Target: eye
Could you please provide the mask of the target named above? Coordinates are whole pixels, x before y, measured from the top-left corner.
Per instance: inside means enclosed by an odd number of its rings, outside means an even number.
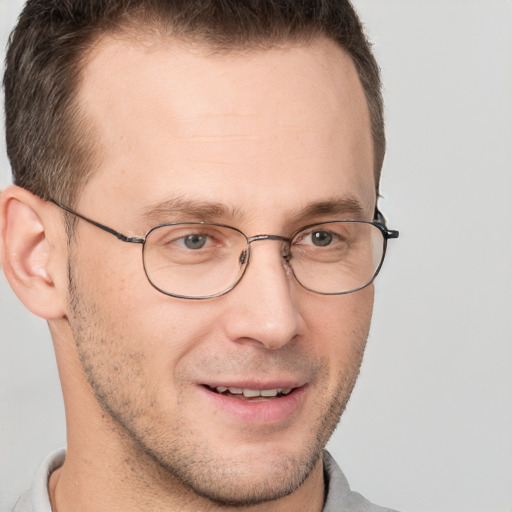
[[[316,228],[309,231],[304,234],[297,242],[297,243],[301,245],[321,248],[328,247],[332,246],[340,241],[340,235],[330,230]]]
[[[179,225],[177,226],[163,226],[152,233],[151,244],[159,246],[168,251],[174,251],[179,250],[185,252],[204,252],[225,245],[227,238],[220,230],[210,229],[207,227],[201,227],[189,225]]]
[[[327,231],[323,230],[317,230],[312,232],[309,236],[311,239],[311,243],[316,246],[323,247],[327,246],[331,244],[333,240],[333,234]]]
[[[145,266],[151,265],[153,274],[171,266],[192,267],[200,265],[212,271],[212,275],[221,279],[222,275],[213,270],[213,265],[220,269],[231,265],[236,269],[245,262],[236,263],[241,252],[247,248],[247,239],[241,232],[227,226],[197,223],[193,224],[178,224],[160,225],[147,235],[144,251]]]
[[[208,240],[207,236],[200,234],[191,234],[180,239],[184,246],[188,249],[194,250],[201,249],[205,246]]]
[[[350,242],[353,229],[352,223],[338,222],[333,222],[307,227],[297,233],[296,237],[291,244],[298,249],[310,253],[314,252],[319,254],[336,251],[336,252],[345,251]]]

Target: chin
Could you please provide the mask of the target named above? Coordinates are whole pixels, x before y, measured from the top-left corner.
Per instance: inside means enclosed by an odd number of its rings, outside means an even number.
[[[229,460],[222,464],[217,460],[212,468],[206,461],[201,473],[200,478],[190,473],[187,468],[181,468],[180,474],[175,474],[184,485],[195,494],[222,506],[249,506],[277,500],[285,497],[296,491],[306,480],[321,457],[321,452],[313,454],[294,456],[285,454],[272,456],[270,452],[265,459],[256,463],[250,459]]]

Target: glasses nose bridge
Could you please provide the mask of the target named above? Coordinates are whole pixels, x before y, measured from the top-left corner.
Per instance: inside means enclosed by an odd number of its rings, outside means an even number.
[[[261,234],[250,237],[247,237],[247,244],[249,251],[249,255],[251,252],[251,244],[254,242],[264,241],[268,240],[275,241],[279,241],[283,242],[281,249],[281,255],[285,262],[289,263],[290,258],[291,246],[291,239],[280,235],[265,234]]]
[[[247,237],[247,241],[249,248],[253,242],[256,242],[269,240],[276,241],[280,241],[284,242],[284,246],[282,252],[283,258],[287,259],[290,253],[291,239],[280,235],[262,234],[250,237]]]
[[[254,242],[257,241],[272,240],[290,242],[290,239],[286,237],[280,235],[276,235],[260,234],[261,235],[256,235],[251,237],[247,237],[247,241],[249,245]]]

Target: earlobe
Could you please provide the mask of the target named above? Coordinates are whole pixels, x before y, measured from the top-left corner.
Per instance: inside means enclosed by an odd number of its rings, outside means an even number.
[[[50,204],[18,186],[11,186],[4,190],[0,198],[0,230],[2,266],[8,281],[16,294],[28,309],[35,314],[47,320],[61,318],[65,313],[63,306],[66,302],[64,279],[58,265],[54,264],[56,259],[63,259],[63,254],[59,249],[60,243],[55,215]],[[64,264],[59,266],[66,268]]]

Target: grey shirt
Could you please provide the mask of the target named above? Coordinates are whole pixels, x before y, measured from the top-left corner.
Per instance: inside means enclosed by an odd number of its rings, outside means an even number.
[[[324,458],[324,470],[327,494],[323,512],[397,512],[389,509],[373,505],[358,493],[351,491],[347,481],[341,470],[329,453],[325,451]],[[31,488],[20,497],[12,512],[52,512],[48,492],[48,480],[51,473],[63,464],[65,457],[65,450],[59,450],[48,457],[43,463],[37,473]]]

